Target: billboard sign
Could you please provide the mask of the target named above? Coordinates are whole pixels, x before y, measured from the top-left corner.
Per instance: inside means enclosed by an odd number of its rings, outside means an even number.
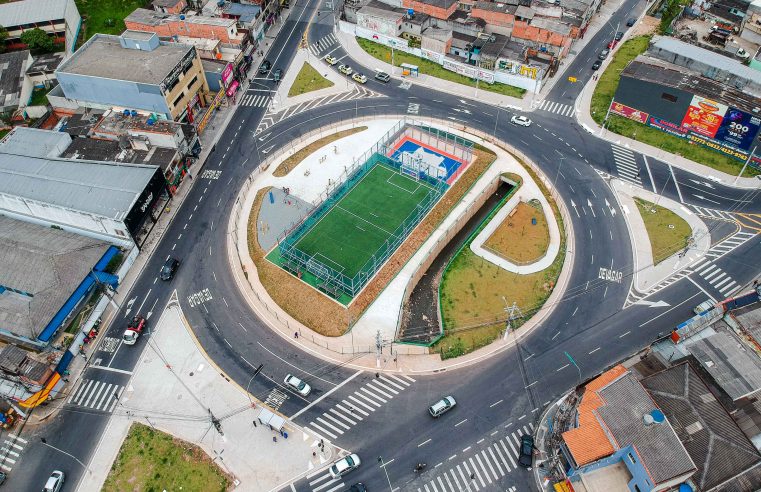
[[[728,109],[728,106],[701,96],[693,95],[692,101],[682,121],[681,125],[683,129],[698,135],[710,138],[714,138],[719,128]]]
[[[751,145],[761,126],[761,117],[750,114],[730,106],[714,138],[721,143],[739,148],[743,150],[750,150]]]
[[[494,73],[474,66],[453,61],[445,58],[443,61],[442,66],[446,69],[470,78],[477,78],[488,83],[494,83]]]
[[[233,67],[231,63],[228,63],[225,67],[222,73],[221,77],[224,87],[227,88],[230,84],[231,81],[233,77]]]
[[[647,124],[652,127],[656,128],[670,134],[683,138],[686,136],[687,132],[679,126],[675,124],[665,120],[651,116],[647,119]]]
[[[649,114],[640,111],[634,108],[613,101],[611,105],[610,110],[612,113],[620,115],[638,122],[644,124],[647,122]]]

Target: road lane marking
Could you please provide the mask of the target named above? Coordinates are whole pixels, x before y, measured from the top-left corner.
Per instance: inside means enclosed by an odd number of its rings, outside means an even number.
[[[417,445],[418,448],[423,446],[424,445],[428,443],[433,439],[430,438],[425,441]]]
[[[291,421],[297,417],[322,400],[346,384],[362,373],[364,371],[358,371],[326,393],[290,417]]]
[[[501,400],[498,401],[490,405],[490,409],[491,408],[503,402],[502,398]]]
[[[456,424],[455,423],[455,427],[456,427],[467,421],[468,420],[467,418],[461,421]]]
[[[590,355],[599,350],[600,350],[600,347],[599,347],[597,348],[596,348],[589,352],[588,354],[590,354]]]

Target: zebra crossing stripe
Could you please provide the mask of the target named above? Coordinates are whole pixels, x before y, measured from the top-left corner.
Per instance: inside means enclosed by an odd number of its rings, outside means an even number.
[[[102,383],[99,381],[97,381],[94,386],[92,392],[91,392],[82,406],[84,406],[88,407],[92,398]]]
[[[486,450],[481,450],[480,455],[482,455],[489,469],[494,477],[495,481],[499,479],[499,477],[496,473],[485,451]],[[480,457],[479,459],[479,464],[480,462]],[[488,472],[487,475],[488,477]]]
[[[464,484],[467,486],[468,486],[468,479],[466,479],[465,475],[460,467],[459,463],[456,467]],[[478,488],[476,485],[476,490],[478,490]],[[469,473],[468,471],[468,475],[469,477]]]
[[[108,412],[113,412],[113,411],[119,400],[121,396],[123,389],[121,385],[114,393],[115,396],[112,401],[111,404],[108,409]]]
[[[330,420],[336,424],[337,425],[344,428],[345,429],[349,431],[350,427],[337,419],[326,412],[326,413],[323,414],[324,417]]]
[[[468,477],[475,476],[476,476],[475,469],[472,473],[468,467],[468,466],[467,462],[463,461],[463,466],[466,472]],[[480,490],[479,489],[478,483],[474,480],[470,480],[470,482],[468,482],[474,486],[476,490]]]
[[[717,280],[725,275],[727,275],[719,268],[715,269],[711,274],[707,275],[703,275],[703,279],[710,281],[710,279],[717,275],[717,274],[721,273],[721,275],[714,280]]]
[[[449,470],[449,472],[452,476],[452,478],[454,481],[457,487],[453,490],[462,490],[462,488],[457,478],[457,474],[455,472],[455,468],[453,468]]]
[[[699,273],[703,276],[709,272],[717,268],[717,266],[716,265],[709,262],[704,264],[704,265],[694,271],[700,272]],[[709,266],[709,267],[701,272],[700,270],[705,266]]]
[[[98,405],[93,407],[97,410],[100,410],[102,405],[107,402],[108,402],[108,398],[110,390],[114,385],[115,384],[111,383],[109,384],[103,389],[105,389],[104,393],[103,398],[98,401]]]
[[[506,469],[508,474],[511,470],[511,468],[508,462],[508,461],[502,453],[502,450],[500,446],[500,442],[496,442],[493,447],[499,456]],[[505,448],[505,453],[507,453],[507,451]],[[515,465],[513,462],[513,467],[515,467]],[[506,455],[509,457],[509,454]]]
[[[385,397],[391,399],[393,399],[394,395],[390,394],[383,390],[387,388],[384,386],[376,380],[374,380],[367,384],[369,386],[376,391]],[[398,392],[396,391],[392,391],[396,394],[398,394]]]
[[[332,439],[336,439],[337,437],[338,436],[328,431],[320,426],[314,422],[311,422],[309,425],[314,428],[318,430],[319,432],[332,438]]]
[[[368,410],[372,412],[376,410],[365,403],[359,400],[352,395],[349,395],[348,398],[359,405],[363,406],[364,407]],[[364,415],[368,415],[370,414],[366,414]]]
[[[345,400],[341,402],[350,408],[348,409],[340,404],[336,404],[336,407],[352,417],[362,422],[363,418],[356,414],[360,413],[365,416],[369,416],[370,415],[366,412],[349,404]]]
[[[474,458],[469,458],[468,460],[470,463],[472,467],[477,478],[481,484],[482,488],[486,486],[486,482],[484,480],[473,459]]]
[[[401,391],[402,391],[406,388],[397,383],[393,382],[390,378],[383,377],[385,378],[381,378],[381,379],[384,383],[394,387],[395,388]]]
[[[365,392],[366,393],[370,396],[371,396],[385,404],[386,403],[388,403],[388,401],[381,397],[371,392],[365,387],[361,387],[360,390]]]
[[[715,288],[720,290],[720,287],[726,283],[733,280],[732,279],[732,278],[728,276],[721,281],[721,282],[714,284],[714,286]]]
[[[504,475],[505,473],[500,465],[500,463],[495,454],[490,445],[490,447],[486,449],[488,450],[491,456],[495,466],[496,466],[499,471],[500,476]]]

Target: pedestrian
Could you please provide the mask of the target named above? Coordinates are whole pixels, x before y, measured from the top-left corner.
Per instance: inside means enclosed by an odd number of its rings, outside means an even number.
[[[272,438],[273,442],[277,442],[277,438],[276,436],[272,436]]]
[[[313,451],[312,454],[313,457],[316,457],[316,452]]]
[[[190,180],[194,179],[193,178],[192,174],[189,172],[188,171],[187,175]]]
[[[256,420],[252,421],[254,427],[256,428],[257,426]]]
[[[475,480],[475,473],[471,473],[470,478],[471,480]]]
[[[294,334],[294,338],[298,339],[299,337],[299,336],[298,332],[295,332]]]

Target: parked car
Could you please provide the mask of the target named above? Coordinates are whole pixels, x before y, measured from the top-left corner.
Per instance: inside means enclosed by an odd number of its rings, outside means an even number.
[[[63,485],[65,478],[64,472],[56,470],[52,472],[51,476],[48,479],[42,492],[59,492]]]
[[[272,65],[270,61],[265,59],[260,66],[258,72],[260,75],[264,75],[268,74],[270,70]]]
[[[330,65],[332,66],[336,64],[338,62],[337,58],[333,57],[329,55],[327,55],[324,57],[324,61]]]
[[[598,59],[601,60],[605,60],[611,51],[608,49],[603,49],[598,55]]]
[[[361,460],[357,454],[351,454],[335,462],[329,469],[331,475],[335,480],[358,468],[361,464]]]
[[[626,23],[627,28],[628,27],[631,27],[635,25],[636,21],[636,18],[629,18]]]
[[[126,345],[134,345],[139,337],[141,335],[147,324],[145,318],[139,315],[135,315],[132,319],[128,324],[127,328],[123,334],[123,343]]]
[[[523,127],[528,127],[531,125],[532,121],[528,118],[524,116],[520,115],[513,115],[511,119],[511,122],[516,125],[525,126]]]
[[[349,65],[343,64],[339,66],[339,72],[340,72],[346,75],[351,75],[353,71],[351,67]]]
[[[368,79],[367,78],[364,74],[359,73],[355,73],[352,77],[353,80],[361,84],[365,84],[366,83]]]
[[[350,487],[347,492],[367,492],[367,488],[366,487],[362,482],[358,482]]]
[[[519,464],[524,467],[531,468],[533,458],[534,440],[532,436],[524,434],[521,438],[520,449]]]
[[[603,63],[599,60],[597,60],[593,63],[592,67],[592,70],[597,70],[601,67],[601,63]]]
[[[456,404],[455,399],[451,396],[446,396],[435,403],[428,408],[428,410],[432,417],[437,418],[448,411],[452,409]]]
[[[382,71],[378,71],[375,76],[375,79],[385,83],[389,82],[391,77],[388,73]]]
[[[284,378],[284,383],[304,397],[308,396],[311,390],[310,385],[296,377],[290,374],[289,374]]]
[[[279,68],[274,71],[273,78],[275,82],[279,82],[282,79],[283,71],[281,68]]]
[[[614,40],[610,41],[607,46],[608,50],[613,50],[616,46],[618,43],[619,42],[614,39]]]
[[[623,37],[624,33],[620,31],[615,34],[615,38],[613,38],[617,41],[621,41]]]
[[[161,280],[167,281],[172,279],[175,274],[180,262],[176,259],[170,256],[165,262],[160,271],[160,276]]]

